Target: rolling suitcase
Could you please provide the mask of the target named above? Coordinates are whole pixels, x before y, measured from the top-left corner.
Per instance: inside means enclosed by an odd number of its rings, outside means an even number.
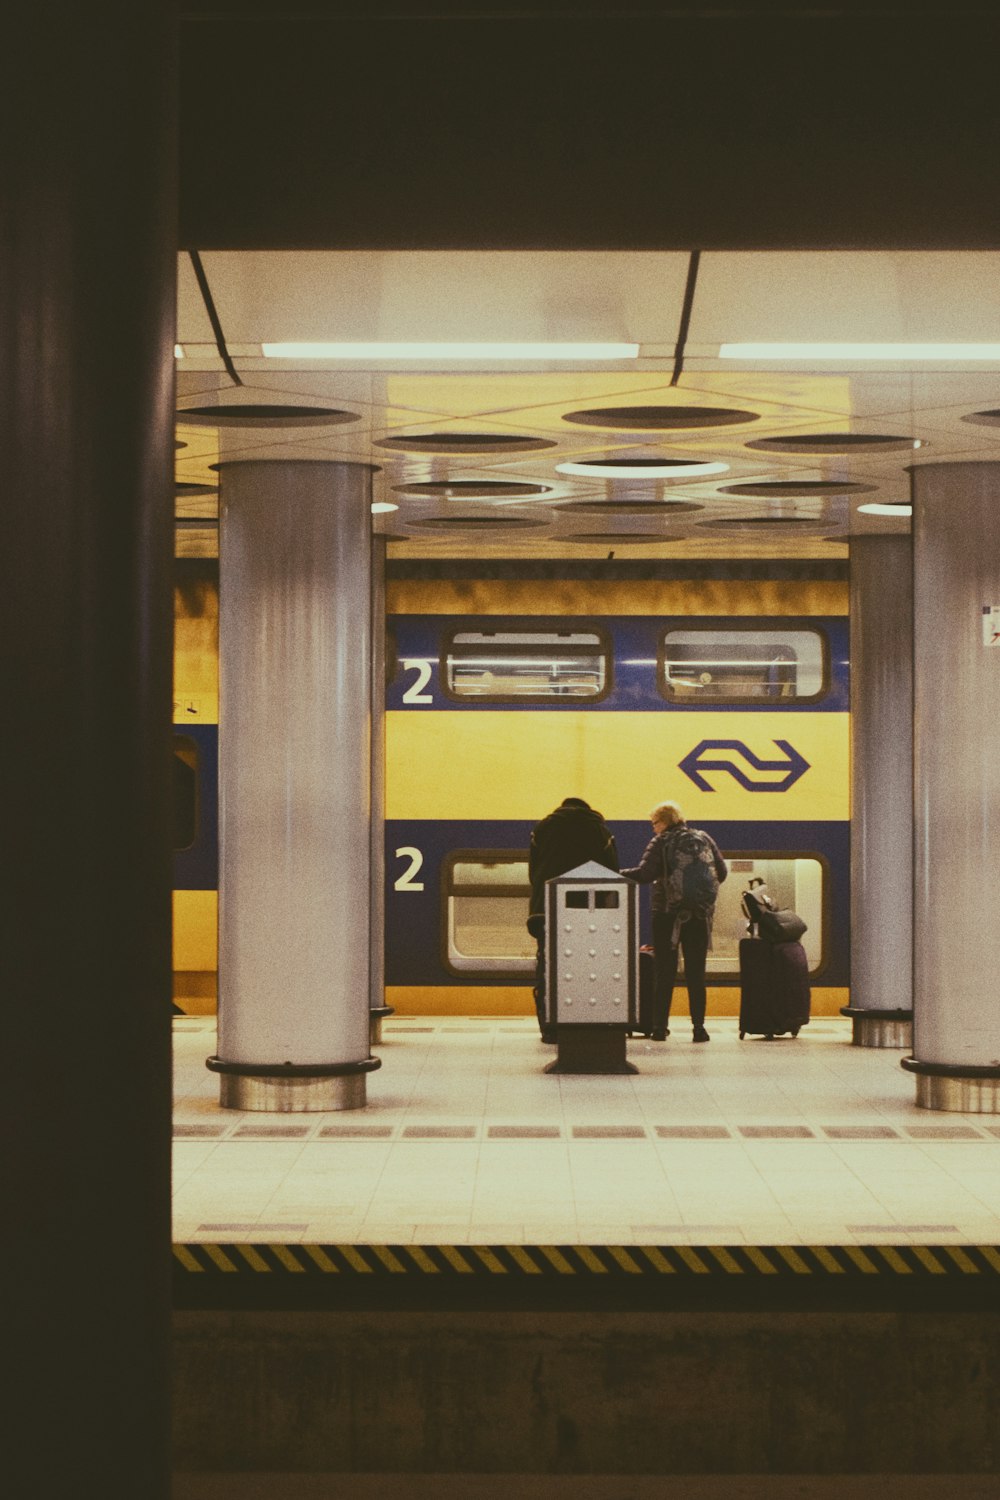
[[[798,942],[775,943],[756,937],[747,937],[740,941],[740,963],[741,997],[739,1023],[740,1040],[750,1033],[772,1037],[788,1033],[794,1037],[810,1019],[810,989],[808,975],[808,961],[802,944]]]
[[[654,1028],[653,1011],[655,971],[654,957],[652,948],[643,946],[639,951],[638,958],[638,1024],[627,1032],[632,1036],[650,1036]]]

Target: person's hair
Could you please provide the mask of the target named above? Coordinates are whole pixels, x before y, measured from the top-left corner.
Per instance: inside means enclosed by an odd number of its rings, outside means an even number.
[[[662,822],[669,828],[677,825],[685,821],[682,811],[678,804],[673,801],[666,801],[651,809],[650,819]]]

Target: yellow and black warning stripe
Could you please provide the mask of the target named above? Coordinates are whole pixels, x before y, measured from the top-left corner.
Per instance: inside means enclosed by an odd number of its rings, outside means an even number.
[[[729,1278],[947,1278],[1000,1275],[1000,1247],[976,1245],[692,1246],[471,1245],[279,1244],[231,1243],[174,1244],[175,1273],[212,1277],[420,1277],[493,1279],[595,1277],[614,1279],[670,1277]]]

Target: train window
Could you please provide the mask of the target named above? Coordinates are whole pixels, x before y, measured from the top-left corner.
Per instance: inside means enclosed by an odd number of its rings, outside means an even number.
[[[815,700],[825,690],[826,678],[823,636],[814,630],[777,628],[764,630],[713,630],[681,629],[668,631],[662,639],[659,655],[661,692],[676,703],[779,703]]]
[[[197,834],[198,812],[197,786],[198,776],[198,750],[195,741],[190,736],[174,735],[172,742],[173,790],[173,846],[176,851],[187,849],[193,846]]]
[[[595,632],[464,631],[451,634],[444,654],[445,690],[450,696],[500,702],[599,699],[609,688],[610,646],[605,637]]]
[[[708,956],[707,974],[710,979],[739,974],[739,942],[747,933],[747,923],[741,909],[741,899],[752,878],[763,879],[768,893],[778,906],[795,910],[808,925],[802,940],[811,974],[821,968],[825,947],[824,919],[825,903],[825,864],[819,857],[770,854],[727,856],[730,869],[729,877],[720,887],[713,924],[712,949]]]
[[[526,927],[530,894],[527,851],[508,850],[498,851],[481,850],[456,853],[445,862],[444,879],[447,966],[455,973],[490,975],[529,973],[534,969],[536,946]]]

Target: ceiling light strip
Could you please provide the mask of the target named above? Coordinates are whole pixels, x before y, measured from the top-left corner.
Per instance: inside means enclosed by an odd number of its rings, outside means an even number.
[[[261,345],[264,357],[280,359],[413,360],[570,360],[579,361],[636,359],[640,353],[638,343],[526,343],[418,342],[297,342],[265,343]]]
[[[843,360],[973,362],[1000,362],[1000,343],[922,343],[749,342],[721,344],[718,356],[723,359],[764,360],[789,360],[812,359],[838,361]]]
[[[555,466],[557,472],[564,474],[606,482],[628,479],[656,480],[666,478],[683,478],[692,480],[729,471],[729,464],[715,461],[684,461],[672,462],[665,458],[662,463],[632,466],[626,463],[608,464],[603,465],[598,461],[563,462]]]

